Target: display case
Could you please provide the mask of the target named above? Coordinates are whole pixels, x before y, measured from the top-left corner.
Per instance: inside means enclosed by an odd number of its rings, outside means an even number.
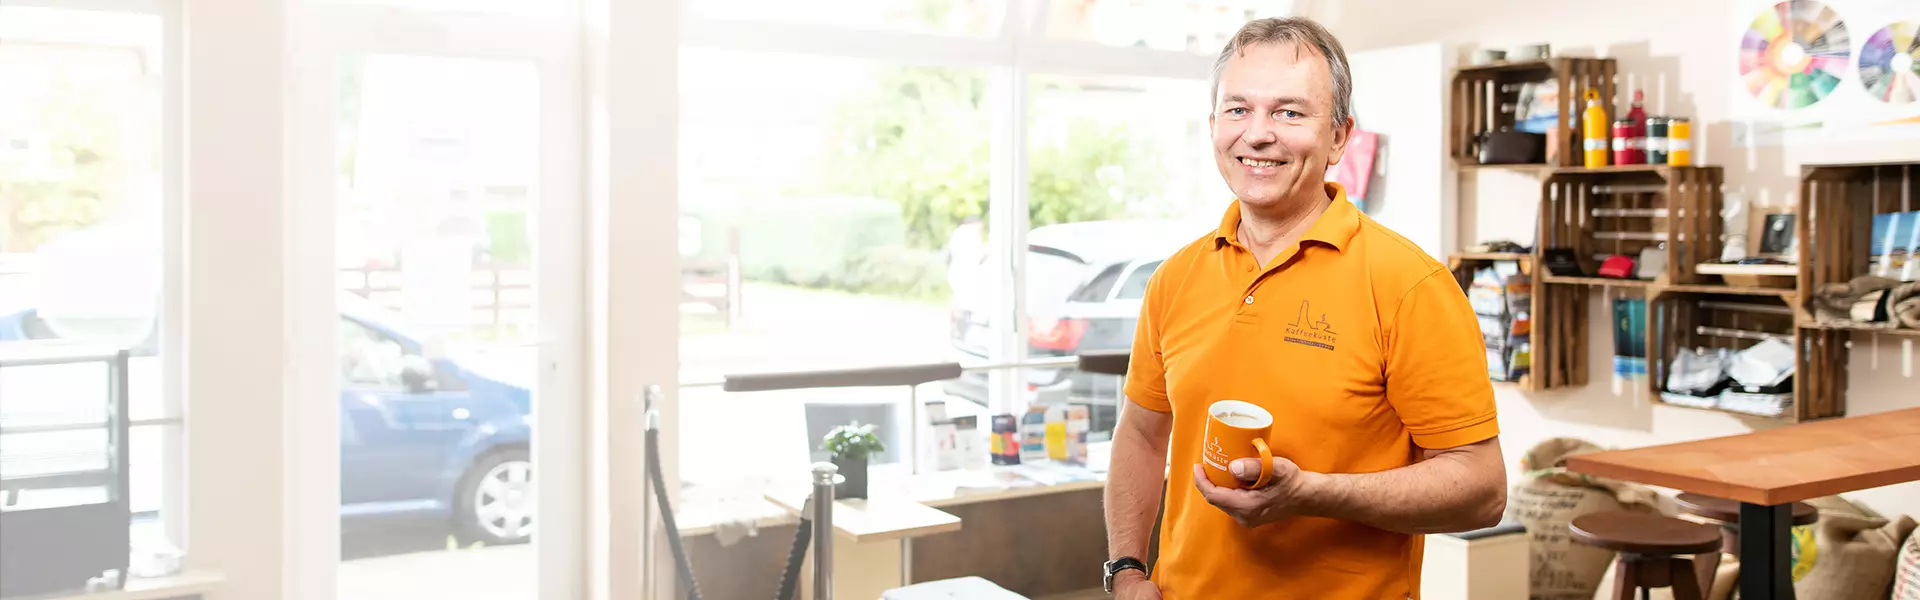
[[[128,350],[58,342],[0,342],[0,533],[0,598],[24,598],[121,588],[130,559]]]

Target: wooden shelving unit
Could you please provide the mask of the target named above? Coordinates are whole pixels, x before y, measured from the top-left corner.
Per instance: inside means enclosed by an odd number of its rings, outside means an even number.
[[[1545,378],[1535,377],[1532,372],[1539,358],[1538,346],[1544,339],[1534,322],[1532,315],[1537,314],[1540,308],[1540,299],[1536,292],[1541,288],[1534,280],[1537,270],[1533,255],[1529,253],[1458,253],[1449,257],[1448,266],[1463,292],[1470,291],[1476,271],[1499,262],[1515,262],[1521,274],[1528,278],[1527,289],[1529,294],[1527,330],[1526,335],[1529,348],[1529,372],[1511,380],[1494,380],[1495,385],[1508,385],[1530,390],[1542,389],[1537,386],[1545,382]]]
[[[1920,338],[1920,329],[1894,328],[1871,328],[1834,326],[1811,322],[1803,322],[1799,326],[1804,329],[1820,331],[1881,335],[1888,335],[1898,337],[1907,337]]]
[[[1548,275],[1543,278],[1546,283],[1569,285],[1579,285],[1601,287],[1643,288],[1652,288],[1656,283],[1649,280],[1610,278],[1602,277],[1583,277]]]
[[[1557,169],[1543,181],[1539,227],[1541,248],[1571,248],[1584,273],[1597,273],[1601,255],[1622,255],[1638,259],[1644,249],[1664,247],[1665,267],[1651,285],[1709,283],[1715,278],[1695,273],[1695,266],[1717,256],[1720,244],[1723,170],[1714,166],[1628,166],[1599,168]],[[1627,280],[1607,279],[1604,285],[1618,285]]]
[[[1717,259],[1722,246],[1722,169],[1716,166],[1623,165],[1594,168],[1581,167],[1580,111],[1585,90],[1595,89],[1613,117],[1615,64],[1609,59],[1558,58],[1462,67],[1453,74],[1448,156],[1462,175],[1497,169],[1540,178],[1540,220],[1532,254],[1459,254],[1449,261],[1464,289],[1475,269],[1498,260],[1518,260],[1532,277],[1529,377],[1515,384],[1524,389],[1540,390],[1586,384],[1588,364],[1587,316],[1593,288],[1616,290],[1648,301],[1647,387],[1659,399],[1676,353],[1692,347],[1738,349],[1769,337],[1793,344],[1795,365],[1792,406],[1778,420],[1803,421],[1844,416],[1848,343],[1856,333],[1920,338],[1920,329],[1855,329],[1817,320],[1810,302],[1823,285],[1846,282],[1867,272],[1872,218],[1877,214],[1920,210],[1920,162],[1819,165],[1804,168],[1796,222],[1799,271],[1792,288],[1730,285],[1718,275],[1699,272],[1698,265]],[[1484,133],[1512,129],[1515,115],[1500,108],[1518,104],[1520,83],[1553,81],[1559,84],[1558,116],[1546,161],[1526,164],[1479,164],[1479,152]],[[1599,259],[1612,254],[1638,258],[1648,248],[1666,261],[1657,277],[1642,279],[1597,278]],[[1585,276],[1556,276],[1541,268],[1547,248],[1571,248]],[[1769,417],[1714,407],[1705,408],[1755,418]]]
[[[1571,166],[1579,164],[1583,142],[1578,122],[1585,91],[1594,88],[1608,107],[1614,104],[1615,59],[1556,57],[1541,60],[1509,61],[1462,67],[1455,70],[1452,82],[1452,115],[1449,134],[1449,155],[1459,164],[1473,164],[1471,168],[1496,166],[1478,164],[1481,136],[1487,132],[1509,129],[1515,125],[1514,113],[1502,110],[1503,106],[1519,105],[1521,84],[1551,81],[1557,83],[1557,124],[1547,138],[1546,160],[1538,164],[1497,166],[1501,168],[1545,168],[1551,166]]]
[[[1848,282],[1858,276],[1871,274],[1872,219],[1879,214],[1920,211],[1920,161],[1811,165],[1803,166],[1796,221],[1799,267],[1798,287],[1799,373],[1812,375],[1796,392],[1811,395],[1812,402],[1803,402],[1798,413],[1801,420],[1845,416],[1849,346],[1858,335],[1920,338],[1920,329],[1859,328],[1841,321],[1823,321],[1813,307],[1814,296],[1823,286]]]

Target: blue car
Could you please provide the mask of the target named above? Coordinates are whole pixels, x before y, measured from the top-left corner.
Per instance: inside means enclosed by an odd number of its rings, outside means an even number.
[[[448,519],[464,543],[508,544],[528,541],[533,532],[535,503],[533,475],[529,451],[531,394],[529,387],[504,374],[482,355],[458,348],[446,348],[444,357],[428,358],[421,339],[406,332],[387,311],[356,295],[342,292],[339,300],[338,345],[340,365],[341,511],[344,524],[394,517]],[[0,315],[0,341],[59,339],[58,328],[41,318],[35,309]],[[154,355],[153,335],[133,349],[137,361]]]

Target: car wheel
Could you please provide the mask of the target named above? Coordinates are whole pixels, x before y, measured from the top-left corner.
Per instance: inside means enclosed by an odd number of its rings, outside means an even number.
[[[537,505],[531,461],[527,450],[517,448],[487,453],[473,465],[462,478],[456,500],[457,529],[464,543],[480,542],[489,545],[517,544],[529,541],[534,530],[534,516]]]

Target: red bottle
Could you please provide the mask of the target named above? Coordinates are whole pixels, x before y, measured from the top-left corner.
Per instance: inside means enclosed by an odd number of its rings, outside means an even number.
[[[1616,138],[1624,136],[1624,145],[1617,140],[1613,147],[1615,165],[1643,164],[1647,162],[1646,153],[1647,145],[1645,125],[1646,121],[1646,114],[1643,107],[1643,90],[1636,90],[1627,115],[1615,124]],[[1625,132],[1617,131],[1623,126],[1627,128]]]

